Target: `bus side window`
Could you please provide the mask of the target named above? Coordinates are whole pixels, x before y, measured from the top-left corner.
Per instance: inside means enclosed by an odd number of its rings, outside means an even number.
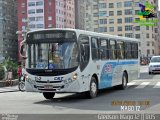
[[[118,59],[124,59],[124,42],[120,41],[117,41],[117,55]]]
[[[79,41],[80,55],[80,68],[82,72],[86,66],[87,66],[89,62],[89,58],[90,54],[88,53],[90,53],[89,46],[89,37],[85,35],[80,35],[79,37]]]
[[[109,56],[108,53],[109,55],[108,50],[108,40],[104,39],[101,39],[100,42],[100,58],[103,60],[105,60],[109,58]]]
[[[92,59],[94,60],[98,60],[99,58],[99,51],[98,38],[96,38],[92,37],[91,43],[92,55]]]
[[[132,58],[131,49],[131,43],[127,42],[125,44],[125,58],[127,59],[131,59]]]
[[[116,59],[117,58],[116,47],[116,41],[114,40],[110,40],[110,51],[109,49],[110,53],[109,51],[110,54],[109,55],[110,59]]]

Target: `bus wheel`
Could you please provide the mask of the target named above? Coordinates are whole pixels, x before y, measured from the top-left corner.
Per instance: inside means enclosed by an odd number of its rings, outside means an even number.
[[[46,99],[53,99],[53,98],[55,95],[55,93],[51,92],[44,92],[43,95]]]
[[[90,89],[87,93],[87,97],[90,98],[95,98],[97,95],[98,90],[97,87],[98,89],[96,80],[93,76],[91,79],[90,85]]]
[[[122,78],[122,84],[120,85],[120,89],[124,90],[124,88],[125,90],[127,86],[127,82],[128,80],[126,72],[124,72]]]

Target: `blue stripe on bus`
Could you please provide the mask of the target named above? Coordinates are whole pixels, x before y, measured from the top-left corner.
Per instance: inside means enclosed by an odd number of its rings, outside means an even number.
[[[116,67],[121,65],[125,65],[138,64],[138,63],[137,59],[136,61],[126,61],[112,62],[108,62],[104,64],[106,65],[103,66],[101,74],[100,79],[99,89],[107,88],[108,87],[112,87],[112,79],[113,71],[115,68]]]

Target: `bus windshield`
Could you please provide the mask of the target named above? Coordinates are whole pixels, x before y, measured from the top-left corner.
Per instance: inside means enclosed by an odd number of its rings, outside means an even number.
[[[42,42],[40,42],[42,40],[39,40],[39,42],[33,42],[27,44],[28,46],[28,65],[29,69],[67,69],[75,67],[79,66],[78,65],[78,46],[76,42],[76,40],[65,40],[65,38],[61,38],[57,40],[57,39],[52,38],[52,41],[50,38],[49,43],[47,39]]]

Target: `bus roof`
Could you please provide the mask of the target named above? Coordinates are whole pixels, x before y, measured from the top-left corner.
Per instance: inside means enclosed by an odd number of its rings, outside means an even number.
[[[116,39],[116,38],[120,40],[129,40],[133,41],[138,42],[139,40],[135,38],[131,38],[120,36],[103,33],[100,33],[89,31],[77,29],[67,28],[48,28],[46,29],[39,29],[30,31],[26,34],[30,33],[42,31],[58,30],[64,30],[73,31],[79,34],[85,34],[93,36],[104,37],[106,37],[112,39],[112,38]]]

